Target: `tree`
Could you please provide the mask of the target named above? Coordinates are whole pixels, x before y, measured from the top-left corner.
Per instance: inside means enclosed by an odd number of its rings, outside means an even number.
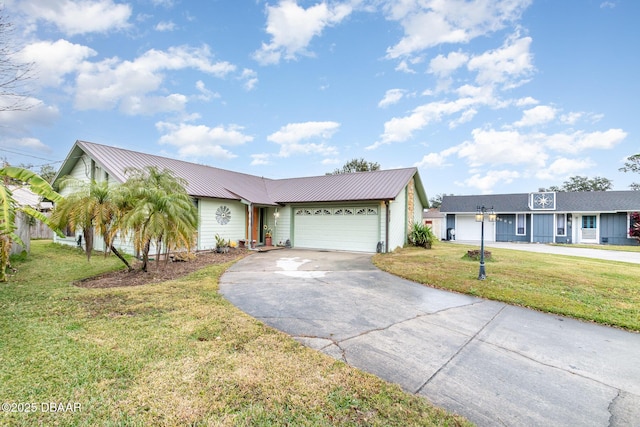
[[[574,176],[569,178],[569,180],[565,181],[561,187],[552,186],[547,189],[541,188],[538,191],[574,192],[603,191],[610,190],[613,186],[612,181],[606,178],[600,177],[589,178],[585,176]]]
[[[429,203],[431,208],[438,208],[442,205],[443,197],[448,195],[445,193],[440,193],[442,194],[437,194],[430,199],[429,198]],[[453,196],[453,193],[449,195]]]
[[[0,111],[21,111],[28,110],[32,105],[29,101],[24,85],[25,82],[31,79],[32,64],[14,60],[14,55],[17,50],[11,39],[13,31],[13,27],[0,8]]]
[[[17,212],[21,211],[27,215],[41,221],[49,226],[55,231],[59,233],[58,229],[45,215],[29,206],[19,206],[7,184],[9,179],[22,184],[28,186],[31,191],[40,196],[48,199],[54,202],[61,202],[62,198],[51,186],[46,180],[29,170],[21,168],[8,166],[0,169],[0,282],[7,282],[6,269],[9,262],[9,255],[13,241],[24,246],[24,242],[17,236],[15,232],[17,228],[15,220]]]
[[[93,180],[89,183],[70,177],[64,177],[60,183],[60,188],[65,189],[69,188],[73,190],[63,201],[57,204],[51,219],[58,227],[69,226],[74,233],[78,229],[82,229],[85,244],[86,260],[90,260],[93,248],[94,231],[98,232],[102,237],[106,247],[115,255],[131,270],[131,267],[128,262],[113,245],[113,241],[119,229],[119,222],[122,215],[120,207],[120,198],[118,186],[110,185],[106,182],[97,182]]]
[[[632,155],[627,158],[622,168],[619,168],[619,171],[623,172],[627,172],[640,173],[640,153],[638,154]],[[629,187],[633,190],[640,191],[640,183],[634,181]]]
[[[143,169],[127,169],[128,179],[122,186],[123,192],[123,202],[121,207],[124,211],[120,225],[120,230],[127,235],[131,233],[135,250],[143,256],[142,270],[147,271],[151,243],[155,244],[157,253],[157,262],[163,246],[165,254],[172,250],[185,248],[189,251],[193,246],[198,224],[197,210],[192,199],[185,190],[186,182],[176,176],[169,170],[165,169],[161,171],[155,167],[151,166]]]
[[[348,173],[368,171],[373,171],[380,170],[380,165],[376,162],[368,162],[363,158],[358,159],[354,158],[348,162],[340,169],[336,169],[332,172],[326,174],[329,175],[335,175],[339,174]]]

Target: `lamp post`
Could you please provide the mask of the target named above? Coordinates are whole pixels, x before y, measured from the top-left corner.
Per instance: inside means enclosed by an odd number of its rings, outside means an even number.
[[[484,206],[477,206],[477,209],[475,217],[476,222],[481,222],[481,241],[480,264],[479,271],[478,280],[484,280],[486,277],[485,263],[484,254],[484,222],[487,217],[489,222],[496,222],[496,215],[493,208],[488,209]]]

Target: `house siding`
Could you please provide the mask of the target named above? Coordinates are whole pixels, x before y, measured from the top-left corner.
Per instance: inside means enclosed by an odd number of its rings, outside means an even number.
[[[273,231],[273,245],[285,244],[287,240],[290,240],[291,232],[291,213],[292,209],[290,205],[285,207],[273,208],[267,209],[267,224]],[[279,215],[276,222],[275,213],[277,209]]]
[[[407,209],[406,186],[390,204],[389,209],[389,235],[388,250],[392,251],[399,247],[403,247],[406,242],[407,236]]]
[[[554,214],[536,214],[531,217],[532,223],[532,230],[533,235],[532,242],[537,243],[554,243]]]
[[[627,213],[616,213],[606,214],[604,213],[600,215],[600,243],[618,245],[633,245],[637,244],[636,240],[628,238],[627,221]]]
[[[198,206],[199,213],[198,242],[198,250],[208,250],[215,249],[216,245],[215,235],[219,234],[221,238],[236,242],[241,239],[245,238],[247,208],[245,204],[237,201],[212,199],[199,199]],[[230,219],[228,223],[223,225],[218,223],[216,219],[216,211],[223,206],[230,210]]]
[[[499,214],[496,223],[496,242],[530,242],[531,239],[530,228],[525,226],[526,234],[524,235],[516,235],[516,214]],[[530,215],[526,214],[526,219],[528,225],[530,222]]]

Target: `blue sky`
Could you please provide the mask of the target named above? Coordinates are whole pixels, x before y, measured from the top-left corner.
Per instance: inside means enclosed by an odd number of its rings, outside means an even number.
[[[153,153],[271,178],[323,175],[355,157],[377,162],[385,169],[418,166],[429,197],[439,193],[456,194],[527,192],[562,183],[571,176],[607,177],[613,181],[615,190],[625,190],[638,176],[618,171],[627,156],[639,153],[640,58],[638,54],[640,2],[633,0],[346,0],[342,1],[246,0],[191,1],[181,0],[4,0],[4,13],[14,26],[15,60],[33,64],[33,78],[28,83],[29,111],[0,112],[0,156],[12,163],[51,164],[57,169],[77,139]]]

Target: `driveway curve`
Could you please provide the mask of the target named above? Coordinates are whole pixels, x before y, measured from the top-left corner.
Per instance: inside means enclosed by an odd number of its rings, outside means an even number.
[[[640,426],[640,335],[491,301],[425,287],[378,270],[371,262],[371,254],[324,252],[289,249],[254,254],[233,265],[220,279],[220,292],[238,308],[269,325],[287,333],[303,344],[399,385],[409,392],[423,396],[437,405],[462,415],[481,426],[507,425],[512,426]]]

